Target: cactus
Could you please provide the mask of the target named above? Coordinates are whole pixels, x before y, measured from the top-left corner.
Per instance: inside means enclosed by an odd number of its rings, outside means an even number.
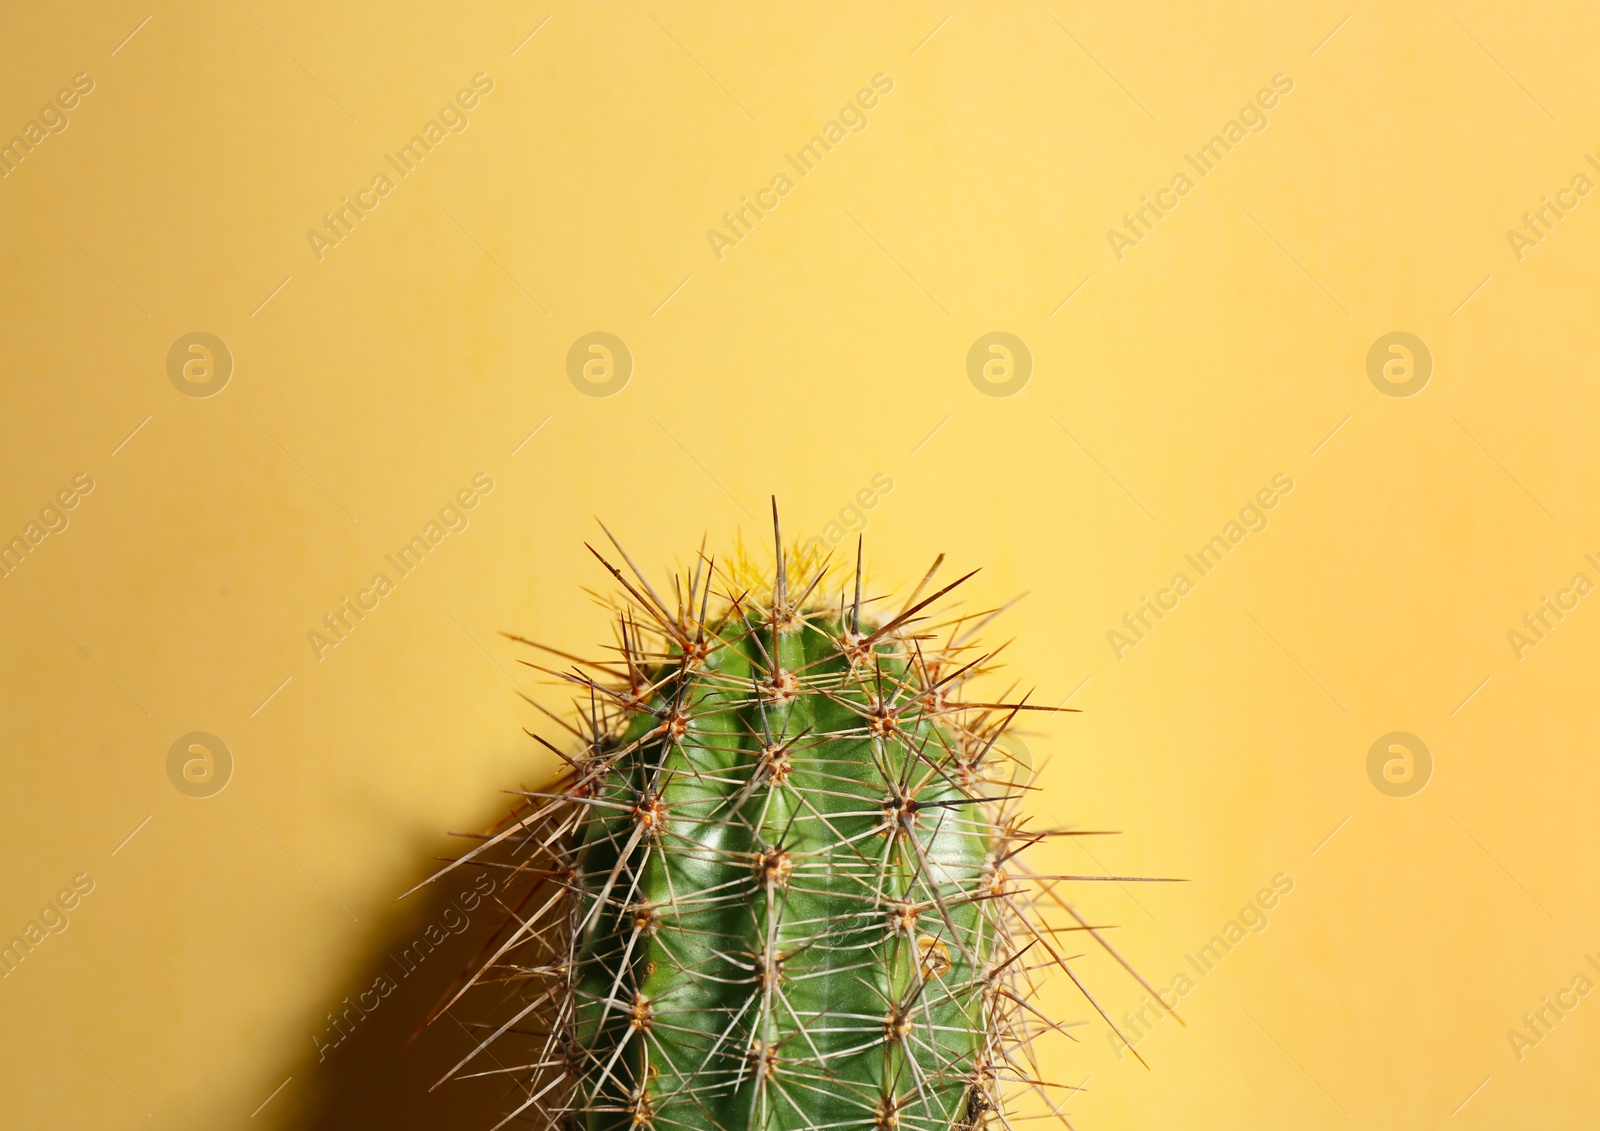
[[[1008,1093],[1044,1086],[1031,1042],[1050,1025],[1028,1000],[1045,965],[1070,970],[1053,937],[1062,928],[1098,934],[1052,887],[1065,877],[1032,877],[1017,854],[1057,831],[1029,832],[1016,809],[1027,784],[1003,737],[1026,703],[965,702],[962,690],[991,664],[971,640],[990,614],[940,619],[931,610],[966,577],[926,595],[934,570],[894,615],[877,615],[863,594],[859,543],[854,578],[834,603],[819,597],[830,563],[797,559],[792,579],[774,508],[775,575],[764,580],[745,562],[731,570],[700,554],[667,604],[620,549],[634,580],[595,552],[629,597],[617,610],[618,647],[612,660],[538,669],[578,689],[583,749],[574,757],[534,735],[567,765],[556,788],[526,792],[511,819],[458,861],[496,869],[515,913],[443,1012],[471,987],[500,990],[482,1041],[451,1074],[508,1073],[519,1089],[509,1114],[588,1131],[872,1128],[876,1131],[969,1129],[1002,1119]],[[1029,888],[1070,913],[1074,925],[1049,930],[1030,908]]]

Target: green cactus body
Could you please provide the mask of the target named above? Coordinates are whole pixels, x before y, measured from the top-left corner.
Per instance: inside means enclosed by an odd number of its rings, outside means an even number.
[[[578,827],[574,1034],[593,1093],[585,1108],[590,1131],[635,1125],[704,1129],[863,1126],[947,1128],[967,1114],[968,1094],[983,1058],[986,1029],[983,975],[995,936],[980,899],[995,837],[992,826],[951,771],[961,744],[939,721],[898,643],[863,644],[840,621],[799,618],[776,629],[768,617],[697,658],[692,647],[642,676],[646,691],[621,736],[594,754],[595,796]]]
[[[942,618],[929,610],[961,581],[919,600],[933,570],[896,615],[872,617],[857,562],[854,590],[830,606],[812,596],[828,576],[827,562],[804,561],[811,578],[790,600],[783,553],[770,586],[746,561],[720,570],[706,557],[675,581],[675,613],[635,568],[636,585],[606,563],[631,599],[617,609],[618,647],[610,660],[577,662],[540,670],[578,688],[585,749],[575,758],[539,738],[569,766],[558,787],[531,794],[505,825],[456,862],[493,869],[512,917],[462,991],[494,992],[477,1046],[450,1073],[510,1076],[519,1090],[510,1115],[573,1131],[937,1131],[1012,1128],[1006,1099],[1030,1089],[1055,1111],[1034,1043],[1058,1030],[1031,1004],[1047,966],[1070,971],[1052,936],[1079,929],[1122,962],[1056,889],[1074,876],[1037,876],[1018,856],[1031,845],[1069,830],[1028,831],[1017,812],[1019,773],[1005,730],[1027,704],[968,702],[963,693],[993,660],[970,642],[991,614]],[[1072,921],[1049,929],[1037,919],[1040,896]],[[723,587],[711,614],[714,578]]]

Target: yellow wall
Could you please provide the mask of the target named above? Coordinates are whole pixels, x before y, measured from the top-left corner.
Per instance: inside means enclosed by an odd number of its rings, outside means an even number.
[[[327,1086],[312,1040],[395,935],[394,898],[427,868],[443,830],[482,827],[516,783],[535,784],[554,763],[519,733],[537,718],[513,693],[541,687],[501,628],[581,650],[603,642],[604,617],[579,591],[606,580],[582,548],[599,514],[652,566],[759,536],[770,492],[794,535],[821,534],[863,488],[875,580],[904,583],[940,550],[978,575],[974,601],[1030,594],[999,629],[1018,679],[1084,711],[1037,725],[1028,745],[1052,756],[1039,811],[1123,835],[1055,853],[1052,868],[1187,877],[1185,885],[1081,885],[1077,898],[1160,987],[1280,872],[1294,888],[1165,1021],[1120,1061],[1096,1019],[1049,1070],[1087,1088],[1065,1108],[1078,1128],[1579,1126],[1594,1110],[1600,997],[1584,997],[1519,1059],[1506,1035],[1599,959],[1593,699],[1600,597],[1588,596],[1521,654],[1507,634],[1580,573],[1598,583],[1592,361],[1600,196],[1588,195],[1521,252],[1507,232],[1600,159],[1596,15],[1571,6],[1084,5],[714,12],[707,6],[372,6],[14,5],[1,17],[0,140],[22,131],[76,74],[94,86],[0,183],[4,391],[0,432],[0,537],[19,535],[82,472],[94,485],[0,585],[3,649],[0,940],[24,929],[75,875],[94,886],[0,986],[0,1125],[213,1128],[285,1122]],[[739,244],[717,255],[707,235],[880,73],[893,89]],[[197,799],[168,779],[168,748],[196,730],[219,736],[235,763],[226,790]],[[586,396],[567,378],[568,347],[593,330],[622,338],[634,369],[616,396]],[[1016,335],[1034,358],[1020,393],[989,397],[967,378],[968,349],[991,330]],[[1368,778],[1368,748],[1400,730],[1431,752],[1431,781],[1412,797],[1385,796]],[[215,396],[188,396],[168,377],[168,350],[194,330],[226,343],[234,371]],[[1397,330],[1427,344],[1430,379],[1404,398],[1368,379],[1368,349]],[[407,177],[385,162],[479,74],[493,88]],[[1184,161],[1277,76],[1292,88],[1206,177]],[[401,579],[384,562],[462,489],[476,491],[469,521]],[[1184,561],[1281,474],[1272,511],[1204,579]],[[381,570],[396,584],[346,639],[318,655],[307,634]],[[1106,232],[1180,171],[1197,183],[1119,259]],[[320,260],[306,232],[387,169],[396,183]],[[1143,639],[1119,653],[1107,634],[1180,571],[1196,583]],[[1092,956],[1083,973],[1115,1014],[1140,1007],[1138,987]],[[1077,1021],[1094,1013],[1064,990],[1052,1005]]]

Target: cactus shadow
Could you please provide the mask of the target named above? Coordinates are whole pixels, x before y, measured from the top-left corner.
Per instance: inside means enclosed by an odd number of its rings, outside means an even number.
[[[364,944],[360,957],[350,963],[340,991],[348,997],[321,1005],[336,1018],[324,1014],[308,1019],[308,1053],[291,1067],[296,1102],[286,1104],[278,1126],[286,1131],[329,1131],[380,1127],[390,1131],[491,1128],[505,1115],[514,1089],[506,1076],[452,1080],[429,1091],[475,1044],[465,1025],[448,1014],[423,1027],[423,1022],[505,922],[505,910],[488,898],[465,910],[481,871],[465,867],[401,900]],[[459,855],[464,842],[440,838],[419,846],[415,874],[395,887],[396,894],[437,871],[437,858]]]

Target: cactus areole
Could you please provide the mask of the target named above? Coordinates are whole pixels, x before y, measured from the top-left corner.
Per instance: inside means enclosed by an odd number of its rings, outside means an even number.
[[[497,990],[501,1010],[457,1073],[506,1071],[516,1082],[511,1118],[585,1131],[822,1131],[834,1128],[923,1131],[980,1126],[999,1119],[1006,1092],[1040,1080],[1031,1041],[1046,1025],[1026,1002],[1041,966],[1066,962],[1020,898],[1018,851],[1037,840],[1014,815],[1024,778],[1003,734],[1024,704],[964,702],[963,687],[989,660],[969,640],[986,616],[939,613],[935,606],[960,581],[924,596],[933,574],[893,611],[870,616],[857,560],[853,589],[820,597],[826,563],[791,580],[782,550],[773,577],[762,582],[701,556],[665,600],[643,579],[606,565],[630,596],[618,609],[618,646],[608,659],[542,670],[578,688],[584,745],[555,789],[526,795],[526,806],[462,860],[496,868],[517,912],[471,981]],[[500,1051],[516,1035],[525,1055]]]

